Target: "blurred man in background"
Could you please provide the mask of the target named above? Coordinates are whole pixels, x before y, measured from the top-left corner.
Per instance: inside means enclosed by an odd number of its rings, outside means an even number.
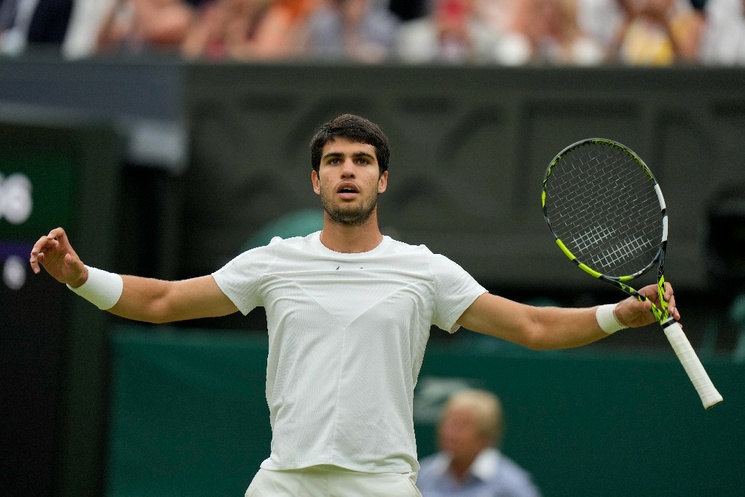
[[[423,459],[417,483],[423,497],[540,497],[540,491],[533,482],[529,473],[499,451],[503,437],[504,425],[502,406],[497,396],[489,392],[481,390],[462,390],[452,395],[446,404],[441,417],[437,433],[440,452]]]

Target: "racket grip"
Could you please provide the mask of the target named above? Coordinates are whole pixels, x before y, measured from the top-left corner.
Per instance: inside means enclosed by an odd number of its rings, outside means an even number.
[[[688,376],[695,388],[706,410],[722,402],[723,398],[714,386],[707,373],[679,324],[673,319],[663,323],[663,329],[666,336]]]

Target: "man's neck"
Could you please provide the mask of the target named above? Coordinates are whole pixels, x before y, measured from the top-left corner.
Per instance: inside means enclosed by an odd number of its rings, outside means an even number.
[[[383,240],[383,236],[379,229],[376,219],[372,218],[361,225],[347,225],[341,224],[325,219],[323,229],[320,235],[320,241],[327,248],[336,252],[345,253],[361,253],[370,251],[377,247]]]
[[[452,460],[449,467],[450,472],[456,480],[462,482],[466,477],[475,459],[476,458],[471,458],[470,461],[457,460]]]
[[[472,472],[474,464],[481,454],[488,448],[486,446],[475,453],[467,454],[463,454],[458,457],[452,457],[449,462],[448,471],[457,481],[464,482],[468,475]]]

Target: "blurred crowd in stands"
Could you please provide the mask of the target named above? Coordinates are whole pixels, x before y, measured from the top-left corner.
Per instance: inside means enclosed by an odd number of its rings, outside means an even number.
[[[350,61],[373,64],[384,62],[465,64],[524,65],[569,65],[588,66],[606,64],[659,66],[682,65],[745,65],[745,0],[0,0],[0,53],[10,57],[34,50],[54,51],[69,59],[108,55],[170,54],[189,59],[255,61],[280,60],[317,60]]]

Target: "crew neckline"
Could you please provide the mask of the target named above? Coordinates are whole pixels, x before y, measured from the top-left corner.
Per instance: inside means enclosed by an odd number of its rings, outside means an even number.
[[[322,231],[318,231],[314,234],[313,241],[314,243],[319,250],[329,255],[332,255],[336,257],[354,257],[365,256],[373,254],[384,249],[385,247],[391,240],[389,236],[383,235],[381,242],[369,251],[361,252],[339,252],[329,248],[322,243],[320,236]]]

